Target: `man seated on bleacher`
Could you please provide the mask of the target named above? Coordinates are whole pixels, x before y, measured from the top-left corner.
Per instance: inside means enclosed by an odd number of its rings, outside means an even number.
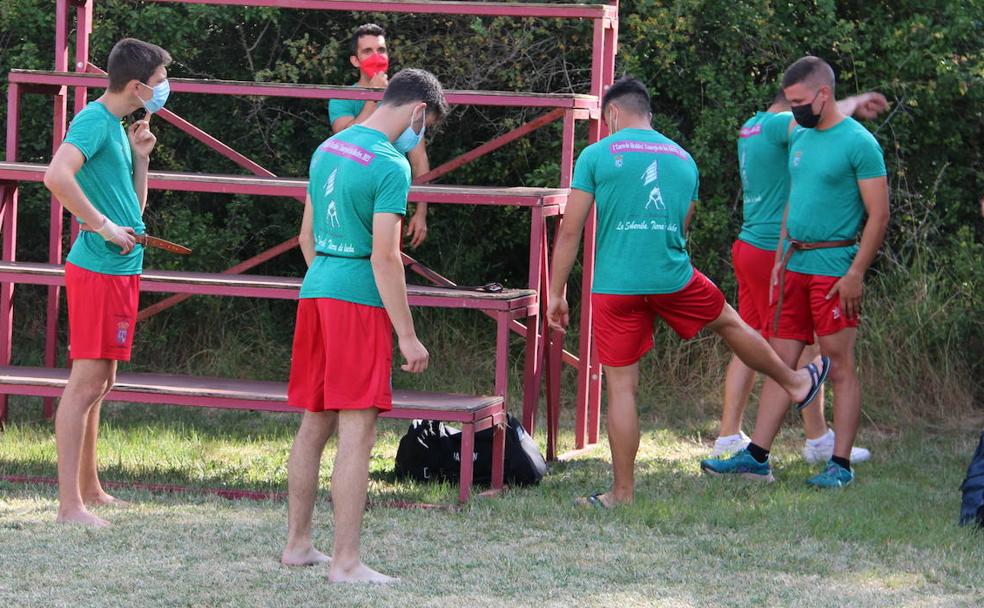
[[[376,24],[369,23],[361,26],[354,31],[349,44],[351,64],[359,70],[359,80],[351,86],[357,87],[386,89],[388,82],[389,60],[384,28]],[[350,126],[363,123],[379,105],[374,101],[333,99],[328,102],[329,120],[333,133],[337,134]],[[418,202],[413,215],[407,223],[405,233],[411,248],[416,248],[426,240],[428,230],[426,217],[428,204],[424,202]],[[411,166],[412,177],[416,178],[430,171],[425,142],[422,138],[420,143],[406,154]]]
[[[435,76],[423,70],[405,69],[394,77],[377,108],[364,122],[331,137],[320,145],[311,159],[308,192],[298,241],[309,267],[300,290],[288,391],[288,405],[306,409],[292,448],[288,466],[288,538],[280,561],[286,565],[309,565],[329,560],[312,546],[311,525],[322,454],[327,441],[337,428],[338,441],[331,486],[335,538],[328,579],[333,582],[391,582],[395,580],[362,564],[359,553],[362,520],[366,502],[370,451],[374,443],[378,412],[392,409],[392,333],[395,328],[406,372],[423,372],[430,356],[416,336],[407,298],[405,274],[400,252],[400,226],[405,214],[411,178],[405,153],[420,143],[426,129],[448,112],[442,88]]]

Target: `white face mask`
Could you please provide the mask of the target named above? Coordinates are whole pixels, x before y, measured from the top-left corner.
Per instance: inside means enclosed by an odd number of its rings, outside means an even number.
[[[426,129],[426,106],[423,111],[423,116],[422,125],[419,133],[413,130],[416,114],[416,107],[411,116],[410,124],[397,139],[393,143],[394,147],[403,154],[407,153],[417,146],[424,136]]]

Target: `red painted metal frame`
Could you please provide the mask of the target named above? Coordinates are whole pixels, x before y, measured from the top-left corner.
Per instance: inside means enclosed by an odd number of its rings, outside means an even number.
[[[594,19],[590,96],[464,91],[448,91],[449,103],[555,109],[429,172],[417,182],[433,180],[552,121],[563,118],[561,187],[569,187],[573,165],[575,119],[589,119],[589,144],[603,135],[598,102],[605,86],[613,80],[618,11],[618,4],[576,5],[489,2],[427,2],[401,1],[363,2],[324,0],[153,0],[164,3],[169,2],[347,11],[361,10],[415,13]],[[499,334],[508,336],[510,329],[527,336],[524,416],[533,428],[542,375],[547,377],[548,452],[553,453],[559,404],[559,371],[563,362],[578,367],[575,439],[578,448],[597,442],[601,377],[596,355],[591,347],[590,286],[594,263],[594,217],[586,226],[580,342],[577,357],[563,350],[563,337],[546,331],[541,319],[548,303],[549,233],[546,219],[560,215],[567,196],[543,197],[534,202],[522,194],[490,196],[480,192],[470,196],[445,191],[415,188],[409,201],[416,202],[529,206],[532,213],[529,286],[543,293],[529,329],[512,319],[499,325]],[[72,0],[77,10],[76,73],[68,72],[69,0],[56,0],[56,73],[12,70],[9,75],[6,160],[16,161],[19,102],[23,92],[46,92],[55,96],[53,147],[64,137],[67,109],[66,87],[74,87],[74,108],[77,113],[85,105],[87,88],[105,88],[106,80],[99,69],[88,62],[89,38],[92,29],[93,1]],[[379,99],[380,91],[327,86],[172,79],[172,90],[179,93],[270,96],[318,99]],[[248,184],[235,177],[216,181],[195,181],[193,177],[157,172],[150,180],[150,188],[208,192],[230,192],[304,199],[304,181],[278,179]],[[16,246],[16,212],[19,175],[0,179],[0,209],[3,231],[3,260],[14,261]],[[273,178],[273,173],[167,110],[161,117],[252,173]],[[0,283],[0,366],[10,363],[13,281]],[[49,287],[45,363],[53,366],[58,306],[57,285]],[[52,200],[49,263],[61,263],[62,209]],[[225,271],[228,275],[240,272],[292,248],[294,238]],[[176,303],[181,294],[142,311],[143,318]],[[6,414],[6,396],[0,394],[0,423]],[[71,221],[73,241],[79,227]]]

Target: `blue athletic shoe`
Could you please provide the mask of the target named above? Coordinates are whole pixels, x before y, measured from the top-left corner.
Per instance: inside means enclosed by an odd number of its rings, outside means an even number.
[[[807,480],[806,483],[812,487],[824,489],[838,488],[842,488],[851,484],[855,477],[853,471],[829,460],[826,466],[825,470],[821,473]]]
[[[707,459],[701,461],[701,469],[706,473],[719,476],[724,475],[739,475],[745,478],[760,481],[770,482],[774,481],[770,464],[768,459],[763,464],[756,461],[747,449],[742,449],[729,458]]]

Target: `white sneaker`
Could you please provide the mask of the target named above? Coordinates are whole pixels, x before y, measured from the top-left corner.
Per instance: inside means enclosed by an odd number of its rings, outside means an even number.
[[[804,459],[811,464],[820,464],[829,461],[833,454],[835,435],[833,430],[829,429],[824,436],[815,440],[806,440],[802,453]],[[868,461],[871,457],[871,452],[867,449],[856,446],[852,448],[850,459],[852,464]]]
[[[740,451],[748,446],[751,440],[747,435],[740,431],[737,435],[721,436],[715,440],[714,447],[709,458],[717,458],[734,454]]]

